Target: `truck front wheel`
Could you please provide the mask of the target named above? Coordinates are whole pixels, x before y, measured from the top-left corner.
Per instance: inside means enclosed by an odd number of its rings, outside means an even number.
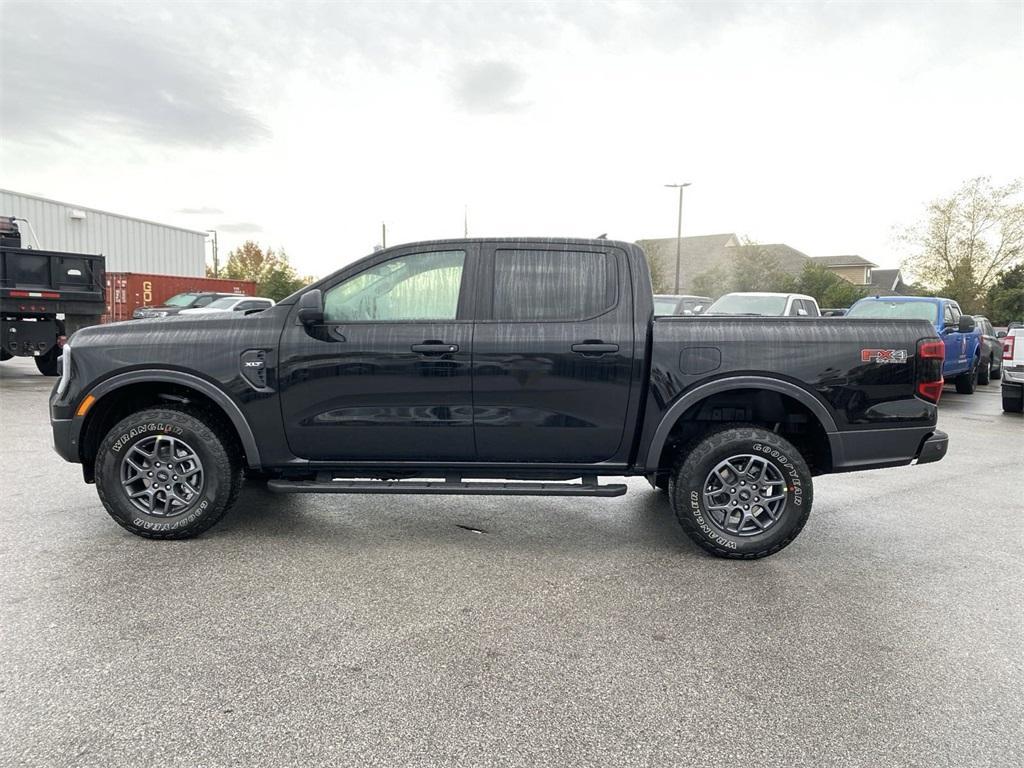
[[[124,528],[139,536],[158,539],[180,539],[196,536],[213,526],[234,503],[242,483],[242,461],[232,436],[217,418],[200,410],[184,408],[148,408],[128,416],[110,430],[100,444],[95,465],[96,484],[100,499],[113,519]]]
[[[809,516],[813,499],[812,476],[799,451],[789,442],[775,433],[753,426],[732,426],[718,429],[701,437],[681,453],[673,467],[670,499],[680,524],[693,541],[715,556],[737,559],[755,559],[774,554],[791,543],[801,531]]]

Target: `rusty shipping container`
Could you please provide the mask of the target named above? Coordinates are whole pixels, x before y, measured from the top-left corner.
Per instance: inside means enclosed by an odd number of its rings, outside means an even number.
[[[101,321],[105,323],[132,319],[132,312],[139,307],[160,305],[176,294],[187,292],[219,292],[255,296],[256,286],[254,281],[120,272],[106,272],[106,312]]]

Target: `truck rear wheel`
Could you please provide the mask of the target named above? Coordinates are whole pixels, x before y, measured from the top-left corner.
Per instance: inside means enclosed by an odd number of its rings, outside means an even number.
[[[34,357],[35,363],[38,370],[43,376],[57,376],[59,368],[58,363],[58,359],[61,352],[60,348],[55,345],[43,355]]]
[[[956,391],[961,394],[974,394],[978,381],[978,374],[979,362],[976,358],[969,370],[954,379]]]
[[[242,462],[233,437],[217,419],[200,410],[185,408],[151,408],[132,414],[115,425],[102,440],[96,457],[95,474],[99,497],[112,518],[124,528],[139,536],[158,539],[181,539],[199,535],[216,523],[234,503],[243,481]]]
[[[700,438],[681,453],[673,469],[670,500],[681,525],[693,541],[715,556],[736,559],[755,559],[774,554],[792,542],[801,531],[809,516],[813,499],[812,476],[799,451],[785,439],[769,431],[754,426],[731,426],[718,429]]]
[[[992,363],[990,358],[981,363],[979,366],[977,374],[977,383],[980,385],[986,385],[990,383],[992,371]]]

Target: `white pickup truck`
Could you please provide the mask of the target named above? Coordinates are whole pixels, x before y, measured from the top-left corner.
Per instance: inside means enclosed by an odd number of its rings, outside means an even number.
[[[1024,412],[1024,327],[1009,328],[1006,336],[1002,338],[1003,346],[1002,371],[1002,385],[1001,390],[1003,411],[1008,412],[1019,413]]]
[[[800,294],[756,292],[736,292],[723,295],[705,310],[706,315],[739,315],[821,317],[821,311],[814,297]]]

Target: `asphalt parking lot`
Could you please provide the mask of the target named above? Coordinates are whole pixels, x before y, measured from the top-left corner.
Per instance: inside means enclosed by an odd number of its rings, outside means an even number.
[[[76,466],[63,463],[51,449],[45,402],[53,381],[39,376],[29,360],[13,360],[0,367],[0,764],[44,766],[522,765],[1019,766],[1024,752],[1024,417],[1002,414],[996,382],[970,397],[944,393],[939,425],[951,435],[949,455],[939,464],[818,478],[811,519],[796,544],[758,563],[721,561],[705,555],[679,531],[664,496],[635,479],[627,496],[615,499],[276,496],[247,487],[237,508],[206,536],[187,542],[152,542],[133,537],[111,521]]]

